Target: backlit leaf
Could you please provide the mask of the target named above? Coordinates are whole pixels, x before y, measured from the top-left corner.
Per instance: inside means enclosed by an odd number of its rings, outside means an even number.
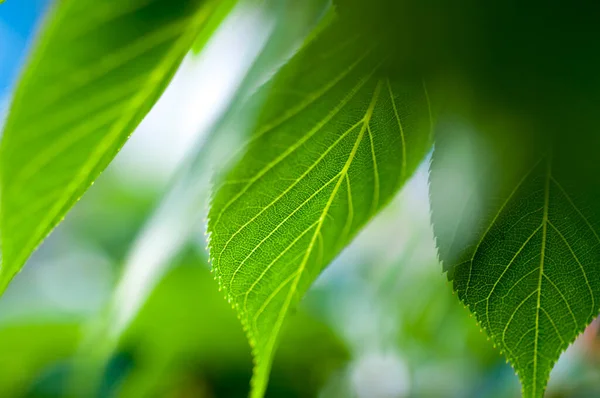
[[[219,283],[238,312],[249,338],[256,361],[252,396],[261,397],[265,390],[274,350],[285,318],[321,271],[352,239],[363,225],[390,200],[417,166],[429,148],[431,123],[427,95],[421,79],[392,78],[386,74],[385,55],[344,27],[339,21],[334,21],[303,48],[278,74],[268,87],[270,94],[253,134],[244,148],[242,157],[215,192],[209,214],[209,224],[211,261]]]
[[[0,272],[0,292],[4,289],[39,243],[59,222],[116,154],[164,89],[205,22],[219,2],[215,0],[144,0],[126,1],[58,0],[52,9],[17,88],[4,132],[1,150],[1,219],[3,262]]]

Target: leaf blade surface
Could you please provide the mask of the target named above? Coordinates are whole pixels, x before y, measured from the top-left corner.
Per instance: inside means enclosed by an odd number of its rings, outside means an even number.
[[[468,152],[458,163],[454,145],[465,145],[461,133],[455,131],[437,140],[430,175],[432,218],[440,256],[459,297],[476,316],[479,323],[505,355],[519,376],[525,397],[542,397],[551,370],[561,354],[598,314],[600,298],[600,241],[598,234],[600,219],[593,203],[600,193],[600,189],[593,181],[598,168],[590,160],[598,142],[586,143],[590,149],[586,149],[578,139],[568,143],[560,136],[535,137],[531,146],[519,135],[505,134],[511,138],[504,140],[489,134],[466,133]],[[468,173],[472,176],[454,199],[449,199],[447,179],[453,174]]]
[[[41,32],[17,88],[4,131],[1,149],[0,171],[2,178],[1,219],[4,262],[0,271],[0,290],[4,289],[32,252],[44,238],[62,219],[68,211],[117,153],[133,130],[153,105],[166,86],[217,2],[201,0],[139,0],[125,3],[118,1],[104,2],[61,0],[54,5]]]
[[[256,361],[252,395],[258,397],[264,394],[272,357],[280,330],[287,315],[321,271],[352,239],[371,217],[389,201],[420,162],[429,147],[430,118],[427,95],[420,79],[395,79],[387,76],[383,67],[385,58],[355,36],[349,35],[344,26],[336,20],[305,46],[280,72],[270,86],[268,99],[254,132],[243,150],[244,155],[216,190],[209,213],[208,231],[212,265],[221,286],[237,310],[252,345]]]

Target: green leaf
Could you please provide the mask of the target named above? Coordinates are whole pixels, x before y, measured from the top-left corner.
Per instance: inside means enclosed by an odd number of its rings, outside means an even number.
[[[166,86],[218,1],[188,0],[171,1],[165,0],[136,1],[124,3],[120,1],[60,0],[54,6],[39,37],[16,92],[6,125],[1,150],[0,171],[2,179],[1,224],[4,261],[0,270],[0,292],[4,289],[39,243],[62,219],[68,211],[117,153],[133,130],[153,105]]]
[[[309,42],[276,76],[266,89],[271,91],[256,127],[244,149],[244,155],[216,190],[209,213],[209,224],[211,261],[219,283],[236,309],[248,335],[256,362],[252,396],[261,397],[265,390],[274,350],[285,318],[324,267],[348,244],[365,223],[391,199],[422,159],[430,145],[430,118],[427,94],[420,79],[400,79],[387,76],[382,53],[351,33],[338,21],[334,21]]]
[[[598,137],[550,132],[537,136],[506,126],[501,127],[499,134],[476,134],[467,128],[454,126],[443,130],[437,137],[431,168],[430,181],[433,223],[441,257],[459,297],[476,316],[477,320],[508,359],[521,380],[524,397],[543,397],[551,369],[561,354],[598,314],[600,302],[600,213],[597,208],[600,191],[597,176],[600,171],[595,153],[600,143]]]

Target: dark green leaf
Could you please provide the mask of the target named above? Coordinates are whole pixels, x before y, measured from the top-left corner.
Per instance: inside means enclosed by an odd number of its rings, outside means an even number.
[[[367,45],[336,21],[317,36],[283,68],[269,87],[270,94],[255,130],[245,148],[245,154],[216,191],[209,214],[209,225],[211,260],[219,283],[238,312],[252,345],[256,361],[252,396],[261,397],[265,390],[274,350],[285,317],[321,271],[352,239],[364,224],[390,200],[419,163],[429,148],[430,136],[430,116],[427,96],[421,80],[387,78],[381,53]]]
[[[115,155],[164,89],[218,1],[190,0],[141,0],[124,3],[120,1],[60,0],[54,6],[39,37],[19,85],[6,124],[1,150],[2,197],[0,210],[4,261],[0,270],[0,292],[4,289],[35,248],[63,217]]]
[[[598,314],[600,302],[600,214],[598,207],[600,188],[597,178],[600,168],[594,158],[600,143],[597,137],[579,133],[574,122],[575,134],[554,133],[548,125],[548,133],[536,136],[517,126],[502,126],[490,134],[477,134],[463,127],[444,128],[438,136],[432,163],[430,180],[433,222],[441,258],[460,298],[476,316],[478,321],[514,367],[521,381],[525,397],[543,397],[550,371],[561,353]]]

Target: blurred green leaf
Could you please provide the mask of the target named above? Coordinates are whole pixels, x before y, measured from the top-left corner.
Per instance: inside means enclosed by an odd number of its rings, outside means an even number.
[[[208,269],[204,264],[191,263],[189,257],[182,264],[170,271],[157,287],[125,334],[121,344],[121,352],[130,353],[135,366],[132,372],[126,375],[119,392],[119,396],[163,396],[192,389],[197,392],[194,396],[246,396],[252,365],[250,351],[238,321],[218,290]],[[270,386],[268,396],[315,396],[333,370],[339,369],[348,358],[347,350],[329,328],[302,310],[283,334],[282,347],[275,360],[274,383]],[[312,350],[306,350],[305,346],[312,346]]]
[[[598,136],[576,134],[566,137],[549,129],[539,135],[527,133],[517,125],[509,129],[505,126],[478,134],[463,128],[451,128],[438,135],[431,168],[432,217],[440,254],[459,297],[476,316],[478,321],[504,353],[518,374],[525,397],[542,397],[552,368],[560,355],[598,314],[600,303],[600,236],[600,214],[597,210],[597,200],[600,196],[600,185],[596,182],[599,171],[595,153],[600,143]]]
[[[65,223],[69,233],[88,242],[112,258],[116,263],[120,264],[130,248],[132,242],[143,226],[153,209],[159,195],[155,190],[125,183],[117,178],[111,173],[105,173],[90,189],[86,195],[86,200],[82,202],[72,210],[72,216]]]
[[[273,354],[284,318],[321,271],[379,209],[389,201],[420,162],[429,147],[430,114],[427,96],[420,79],[390,79],[385,73],[384,60],[371,43],[370,47],[341,23],[336,21],[314,38],[280,72],[267,89],[271,90],[257,127],[245,147],[245,154],[216,191],[209,214],[209,225],[211,258],[219,283],[238,312],[248,335],[256,360],[252,396],[261,397],[265,391]]]
[[[200,392],[219,397],[247,396],[248,384],[252,371],[252,361],[246,339],[233,312],[229,311],[204,260],[191,255],[185,257],[166,275],[121,340],[117,354],[113,356],[105,372],[100,390],[85,396],[133,396],[180,396],[185,393],[201,396]],[[79,371],[82,364],[77,354],[78,344],[85,328],[69,320],[62,322],[38,318],[0,327],[0,397],[68,397],[69,376]],[[348,350],[328,326],[304,311],[300,311],[291,324],[283,333],[282,348],[275,359],[274,382],[270,385],[268,396],[315,396],[334,371],[340,369],[349,359]],[[307,345],[314,349],[306,350]]]
[[[114,0],[99,3],[95,1],[59,0],[54,6],[42,31],[18,86],[5,127],[1,150],[2,197],[0,210],[4,261],[0,270],[0,292],[4,289],[39,243],[62,219],[68,211],[117,153],[133,130],[149,110],[162,92],[218,2],[214,0],[136,1],[125,4]]]
[[[80,331],[76,324],[60,323],[47,323],[37,324],[31,323],[9,325],[4,325],[0,330],[0,370],[2,374],[0,378],[0,395],[4,397],[16,397],[23,396],[31,387],[37,377],[41,375],[44,369],[61,361],[66,361],[75,350],[80,335]]]
[[[239,0],[220,0],[212,6],[211,12],[205,21],[202,29],[194,41],[191,49],[193,53],[198,54],[201,52],[214,33],[236,5]]]

